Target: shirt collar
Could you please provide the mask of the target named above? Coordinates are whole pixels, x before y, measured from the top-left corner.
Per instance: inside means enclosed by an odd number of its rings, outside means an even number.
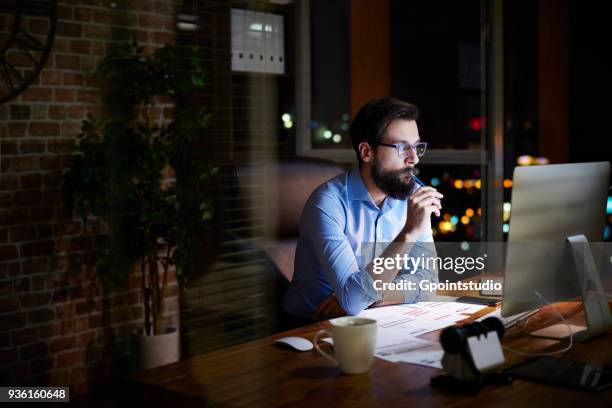
[[[372,202],[372,200],[368,190],[364,183],[360,173],[359,164],[357,164],[349,170],[348,177],[348,185],[347,183],[348,197],[349,199],[354,200]]]

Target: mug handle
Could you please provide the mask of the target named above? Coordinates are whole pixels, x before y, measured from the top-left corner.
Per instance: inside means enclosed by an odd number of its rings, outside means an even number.
[[[315,334],[313,342],[316,350],[325,357],[331,361],[338,366],[338,362],[334,356],[330,354],[323,351],[318,345],[319,339],[322,335],[327,335],[324,337],[332,337],[331,332],[330,330],[326,329],[321,329]]]

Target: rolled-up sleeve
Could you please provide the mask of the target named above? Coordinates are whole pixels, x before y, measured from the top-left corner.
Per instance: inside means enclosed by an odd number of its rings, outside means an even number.
[[[379,299],[378,294],[374,289],[372,277],[363,269],[359,267],[357,260],[344,231],[346,220],[346,211],[339,202],[332,197],[324,194],[320,194],[312,197],[305,207],[301,228],[301,233],[305,233],[309,243],[317,257],[326,278],[332,287],[341,307],[350,315],[355,315]]]
[[[395,278],[394,282],[398,283],[403,282],[414,282],[415,290],[403,290],[404,303],[412,303],[420,301],[425,301],[432,298],[435,293],[428,291],[424,291],[420,290],[419,283],[426,280],[433,283],[438,283],[438,270],[436,262],[430,262],[429,265],[423,263],[423,260],[414,271],[411,269],[402,269]],[[417,259],[436,259],[437,253],[433,237],[430,235],[419,239],[412,247],[410,251],[409,257]]]

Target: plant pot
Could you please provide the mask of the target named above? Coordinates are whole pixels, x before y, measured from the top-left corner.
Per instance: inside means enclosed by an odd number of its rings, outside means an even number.
[[[165,333],[158,335],[145,335],[142,333],[133,333],[131,337],[132,343],[132,352],[133,366],[136,371],[140,371],[170,364],[180,360],[180,344],[179,331],[173,327],[165,327]]]

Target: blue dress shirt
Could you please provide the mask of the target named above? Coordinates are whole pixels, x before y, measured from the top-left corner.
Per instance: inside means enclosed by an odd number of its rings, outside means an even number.
[[[387,196],[380,208],[374,203],[362,179],[358,164],[349,171],[341,174],[319,186],[310,197],[304,207],[300,227],[300,234],[297,245],[293,278],[283,300],[283,308],[289,314],[298,317],[313,319],[316,307],[333,292],[344,310],[350,315],[356,315],[365,308],[382,298],[382,292],[375,291],[372,277],[365,269],[396,237],[405,225],[407,214],[407,200],[398,200]],[[424,278],[437,283],[437,271],[419,268],[415,271],[401,270],[393,281],[407,280],[418,282]],[[427,295],[417,290],[404,292],[404,301],[408,303],[424,299]],[[432,256],[433,243],[419,249],[417,257],[428,250],[427,256]],[[430,233],[419,238],[416,242],[434,242]],[[417,249],[414,244],[411,254]],[[413,192],[420,187],[417,183]]]

